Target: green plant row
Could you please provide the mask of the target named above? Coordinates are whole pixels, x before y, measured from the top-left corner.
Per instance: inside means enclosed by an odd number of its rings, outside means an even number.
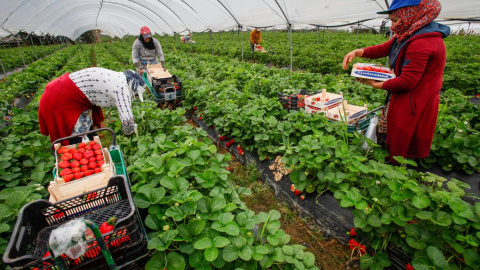
[[[6,48],[0,49],[0,60],[3,65],[3,67],[7,72],[19,67],[23,67],[24,63],[27,65],[40,59],[46,57],[51,54],[66,46],[62,44],[63,45],[36,46],[21,47],[22,54],[18,47]],[[23,59],[21,58],[23,53]],[[0,70],[2,72],[4,70]]]
[[[8,76],[6,80],[0,84],[0,112],[3,116],[12,108],[13,100],[16,98],[24,97],[29,98],[34,96],[39,86],[51,78],[67,61],[70,56],[75,53],[78,47],[71,46],[52,55],[34,62],[20,72]],[[2,123],[6,120],[2,117],[0,123]]]

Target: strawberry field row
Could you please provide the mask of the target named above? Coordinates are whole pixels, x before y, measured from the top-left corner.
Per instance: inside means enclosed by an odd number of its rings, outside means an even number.
[[[21,53],[18,47],[6,48],[0,49],[0,60],[2,64],[5,71],[10,71],[16,68],[24,66],[24,62],[27,65],[40,59],[46,57],[51,54],[56,52],[59,49],[61,49],[66,46],[62,44],[60,45],[38,46],[21,47]]]

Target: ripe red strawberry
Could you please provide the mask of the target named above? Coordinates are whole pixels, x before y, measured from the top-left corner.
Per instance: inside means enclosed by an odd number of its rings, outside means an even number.
[[[83,157],[83,154],[86,150],[84,149],[86,148],[82,148],[78,149],[78,152],[76,152],[82,154]]]
[[[234,139],[231,139],[230,142],[230,144],[233,144],[234,143]]]
[[[87,170],[84,172],[85,176],[89,176],[93,174],[94,174],[94,170]]]
[[[480,94],[476,94],[475,97],[478,99],[480,99]]]
[[[64,175],[63,178],[66,183],[67,183],[73,179],[74,175],[75,174],[66,174],[68,175]]]
[[[102,155],[102,150],[95,150],[94,153],[96,155]]]
[[[301,193],[301,191],[296,189],[295,190],[294,192],[296,196],[300,195]]]
[[[295,192],[296,188],[295,190],[295,187],[293,183],[290,187],[290,190],[293,192]]]
[[[89,141],[88,144],[92,146],[96,144],[96,142],[94,141]]]
[[[267,155],[265,159],[268,160],[269,160],[269,157]]]
[[[102,155],[97,155],[96,158],[97,161],[103,160],[104,158],[104,156]]]
[[[303,196],[302,194],[300,197],[301,200],[304,200],[305,198],[304,194]]]
[[[106,221],[101,224],[100,228],[100,232],[103,234],[105,234],[111,231],[113,231],[117,218],[114,216],[112,216]]]
[[[352,236],[353,237],[357,235],[356,230],[355,232],[356,228],[352,228],[349,233],[351,237]]]
[[[87,159],[93,156],[94,156],[94,152],[92,151],[86,151],[83,153],[83,157]]]
[[[352,239],[349,240],[348,244],[350,249],[353,250],[359,246],[359,244],[356,240],[352,238]]]
[[[58,166],[63,169],[67,168],[71,166],[70,162],[65,160],[63,160],[59,162]]]
[[[68,174],[72,174],[72,170],[67,168],[65,169],[64,169],[60,172],[60,176],[63,176]]]
[[[229,171],[231,171],[231,167],[229,167],[225,168]]]
[[[80,167],[76,167],[72,168],[72,171],[73,173],[80,172]]]
[[[79,151],[75,148],[71,148],[69,151],[69,153],[73,154],[72,155],[78,152]]]
[[[102,147],[98,144],[96,144],[92,146],[92,149],[94,150],[98,150]]]
[[[97,163],[95,162],[90,162],[89,161],[88,168],[93,169],[97,167]]]
[[[80,169],[83,173],[84,172],[89,169],[88,166],[89,165],[84,165],[80,167]]]
[[[92,146],[88,144],[83,148],[87,150],[92,150]]]
[[[79,179],[83,177],[84,176],[84,172],[78,172],[74,174],[74,178],[77,179]]]
[[[106,162],[103,160],[101,160],[97,162],[97,166],[99,167],[103,167],[101,166]]]
[[[66,160],[67,161],[72,159],[72,154],[68,152],[66,153],[64,153],[61,157],[62,160]]]
[[[78,145],[79,150],[80,149],[85,147],[87,144],[85,143],[81,143],[79,144]]]
[[[68,152],[69,150],[69,148],[64,146],[62,146],[58,151],[57,150],[58,154],[63,154]]]
[[[84,158],[83,157],[80,161],[80,164],[85,165],[89,163],[88,159]]]
[[[415,270],[415,269],[411,264],[407,264],[406,266],[406,270]]]
[[[239,144],[237,147],[237,150],[240,150],[241,148],[241,146]]]
[[[94,174],[102,172],[102,169],[99,167],[98,167],[94,169],[94,173],[96,173]]]
[[[93,156],[89,158],[88,161],[91,162],[96,162],[96,158],[97,157]]]
[[[198,109],[195,107],[192,109],[195,111]]]
[[[101,134],[99,135],[101,139],[102,138],[105,136]]]
[[[363,256],[365,253],[366,255],[366,246],[364,245],[360,245],[359,248],[360,255]]]
[[[201,116],[200,115],[199,120],[202,120],[204,118]]]
[[[244,154],[244,152],[243,151],[238,152],[241,153],[239,154],[243,156]]]
[[[72,155],[73,159],[77,160],[77,161],[81,160],[83,156],[82,153],[78,152],[76,153],[75,153]]]
[[[75,167],[79,167],[80,166],[80,162],[77,160],[75,160],[71,162],[70,165],[72,168]]]

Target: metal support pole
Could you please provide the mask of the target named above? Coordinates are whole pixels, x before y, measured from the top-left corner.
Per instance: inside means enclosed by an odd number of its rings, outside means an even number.
[[[293,68],[293,46],[292,31],[292,27],[290,23],[288,26],[288,27],[290,42],[290,69],[292,72]]]
[[[41,44],[44,57],[46,57],[45,50],[44,42],[43,44],[41,37],[40,39],[40,44]]]
[[[17,40],[18,47],[22,58],[24,68],[26,68],[26,66],[23,53],[21,49],[21,47],[19,41]]]
[[[49,54],[52,54],[49,39],[48,41],[48,37],[45,37],[45,39],[47,42],[47,47],[49,51]]]
[[[190,42],[191,53],[193,53],[193,43],[191,42],[191,38],[190,40],[189,44]]]
[[[38,56],[36,50],[33,40],[32,36],[30,34],[30,37],[31,43],[34,49],[35,55],[35,57],[38,61]]]
[[[209,33],[211,46],[211,50],[212,56],[214,54],[213,47],[213,43],[212,32],[210,29]]]
[[[2,68],[4,76],[5,74],[6,76],[6,72],[2,62],[0,58],[0,64]]]
[[[238,28],[241,35],[241,39],[242,55],[242,63],[244,60],[244,53],[243,38],[243,32],[241,31],[241,27],[239,24]]]

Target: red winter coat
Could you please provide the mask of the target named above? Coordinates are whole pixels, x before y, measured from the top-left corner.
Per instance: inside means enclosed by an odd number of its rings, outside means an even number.
[[[52,142],[60,138],[71,136],[73,128],[82,112],[86,110],[92,109],[92,118],[93,126],[100,127],[103,120],[104,120],[101,108],[93,105],[91,103],[85,95],[75,84],[69,77],[68,72],[60,77],[48,83],[42,96],[39,103],[39,109],[38,113],[40,130],[41,134],[48,136],[49,134]],[[66,140],[61,143],[68,146],[68,141]]]
[[[431,144],[433,140],[438,115],[439,99],[446,59],[446,49],[443,40],[444,34],[437,31],[415,35],[408,40],[405,46],[400,49],[394,70],[397,77],[384,82],[383,89],[392,93],[387,116],[387,133],[386,146],[389,153],[391,162],[395,162],[392,156],[401,156],[411,158],[424,158],[429,156]],[[362,57],[371,58],[380,58],[392,54],[391,47],[395,37],[383,44],[366,48]]]

